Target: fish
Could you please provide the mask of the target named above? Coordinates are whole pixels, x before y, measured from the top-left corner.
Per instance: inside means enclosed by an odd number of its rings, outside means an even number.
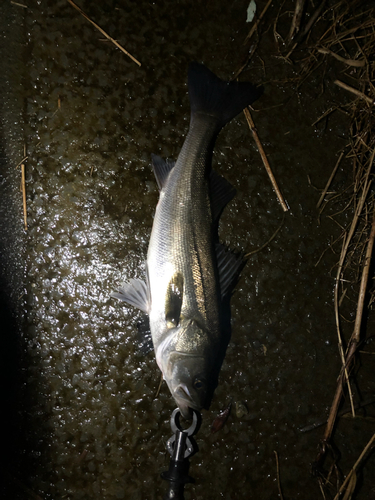
[[[212,160],[214,145],[220,130],[246,107],[260,97],[263,88],[247,82],[224,82],[202,64],[194,62],[189,64],[188,77],[188,90],[191,110],[189,130],[176,162],[152,155],[152,166],[160,192],[149,243],[146,264],[146,280],[132,279],[123,283],[118,290],[110,295],[139,309],[148,315],[152,339],[156,360],[170,391],[184,418],[191,419],[192,410],[208,409],[213,392],[217,385],[218,374],[221,365],[224,339],[222,313],[223,301],[230,293],[244,263],[243,254],[233,253],[218,241],[219,218],[226,205],[234,196],[236,192],[232,185],[212,169]]]

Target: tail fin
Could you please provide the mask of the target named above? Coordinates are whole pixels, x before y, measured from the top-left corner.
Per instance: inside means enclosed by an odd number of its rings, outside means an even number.
[[[259,98],[263,91],[261,87],[257,87],[250,83],[246,82],[226,82],[220,79],[206,67],[198,63],[194,62],[189,65],[188,81],[189,95],[192,115],[199,113],[215,116],[218,120],[218,126],[222,127],[240,113],[244,108],[252,103]]]

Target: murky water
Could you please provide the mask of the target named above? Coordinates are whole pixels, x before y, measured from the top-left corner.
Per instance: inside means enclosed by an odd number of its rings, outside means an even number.
[[[144,262],[158,194],[150,165],[150,153],[176,159],[189,125],[189,109],[186,82],[188,62],[202,61],[222,78],[232,78],[246,52],[242,44],[249,27],[246,23],[247,2],[237,1],[232,4],[205,2],[79,2],[85,13],[143,63],[139,67],[107,40],[66,1],[29,1],[27,9],[11,4],[20,27],[24,30],[24,74],[22,95],[23,135],[12,149],[14,157],[22,159],[24,141],[27,149],[26,177],[28,216],[25,257],[25,306],[27,326],[20,342],[23,353],[22,447],[9,469],[7,498],[80,499],[161,499],[166,487],[159,475],[170,463],[164,444],[171,434],[169,420],[174,404],[165,384],[155,399],[160,376],[153,354],[143,354],[136,326],[139,312],[110,298],[110,294],[124,278],[144,277]],[[254,250],[263,245],[283,222],[283,228],[266,248],[250,257],[232,300],[232,336],[211,409],[203,412],[203,424],[197,436],[199,451],[191,460],[190,472],[197,482],[186,487],[186,499],[277,499],[275,451],[279,454],[281,484],[286,498],[317,499],[321,493],[309,470],[323,430],[301,433],[298,429],[324,418],[331,402],[340,365],[337,352],[332,299],[333,280],[328,273],[338,258],[330,252],[315,266],[328,244],[341,233],[329,218],[317,219],[316,202],[329,176],[339,150],[347,141],[347,118],[337,113],[315,128],[310,125],[334,102],[349,97],[328,84],[335,78],[335,68],[326,67],[326,91],[321,94],[322,73],[317,74],[298,90],[295,86],[296,70],[279,58],[271,25],[243,79],[264,84],[265,91],[253,114],[259,134],[290,210],[284,218],[243,115],[238,117],[221,132],[214,154],[214,168],[237,187],[238,195],[225,211],[220,226],[221,238],[234,249]],[[365,422],[360,429],[344,423],[336,439],[346,451],[342,466],[351,467],[368,440],[372,428]],[[233,411],[223,430],[212,436],[209,428],[214,417],[231,400],[245,403],[249,413],[239,418]],[[375,462],[370,458],[364,470],[364,487],[357,498],[369,498],[371,470]],[[346,180],[345,171],[338,174],[335,189]],[[365,388],[373,392],[373,380]],[[21,209],[17,221],[22,228]]]

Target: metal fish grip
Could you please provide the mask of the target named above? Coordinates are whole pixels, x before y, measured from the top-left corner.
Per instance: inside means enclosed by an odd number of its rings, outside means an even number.
[[[191,425],[186,429],[182,429],[180,422],[180,411],[178,408],[173,411],[170,422],[173,434],[166,443],[167,449],[171,456],[169,469],[161,474],[162,479],[169,481],[169,487],[164,497],[164,500],[183,500],[184,484],[194,482],[194,481],[188,474],[190,464],[188,459],[198,450],[196,443],[192,436],[198,431],[200,424],[201,417],[197,411],[193,410],[193,417]]]

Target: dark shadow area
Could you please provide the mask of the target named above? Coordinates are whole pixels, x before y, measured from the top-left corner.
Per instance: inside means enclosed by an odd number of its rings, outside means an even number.
[[[20,458],[23,448],[24,427],[22,424],[21,392],[22,382],[20,361],[21,351],[20,345],[21,327],[19,320],[12,309],[7,296],[3,291],[5,287],[2,281],[0,281],[1,290],[0,297],[0,319],[2,334],[2,346],[0,358],[0,377],[1,381],[0,394],[2,405],[2,424],[3,428],[2,449],[0,461],[0,468],[2,477],[0,481],[0,493],[1,498],[14,498],[14,487],[13,483],[18,474]]]
[[[25,349],[23,345],[24,319],[25,234],[22,223],[22,196],[20,192],[21,167],[16,168],[18,156],[22,154],[23,146],[23,133],[22,120],[24,99],[22,82],[23,68],[22,58],[24,33],[22,9],[14,9],[9,3],[3,3],[0,24],[1,31],[0,44],[1,71],[0,78],[0,331],[1,335],[0,364],[0,394],[2,422],[2,432],[0,462],[0,498],[17,499],[18,482],[28,476],[25,464],[21,465],[21,456],[24,452],[26,431],[24,417],[26,413],[24,407],[25,386],[24,371],[22,367]]]

